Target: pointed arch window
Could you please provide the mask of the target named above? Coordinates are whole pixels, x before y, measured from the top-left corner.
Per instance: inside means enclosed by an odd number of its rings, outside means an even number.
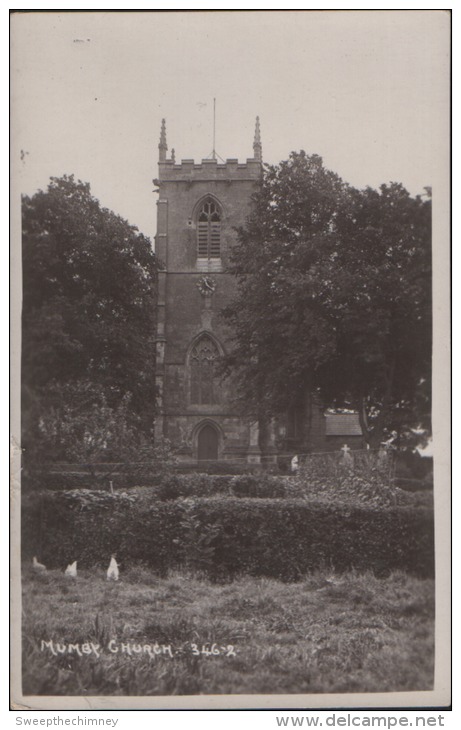
[[[218,402],[218,390],[217,386],[215,368],[219,355],[218,349],[212,338],[207,335],[203,335],[196,343],[193,347],[190,354],[190,400],[191,404],[214,404]]]
[[[198,211],[197,220],[197,257],[200,259],[219,259],[221,256],[221,226],[222,212],[218,203],[212,198],[208,196],[203,202]]]

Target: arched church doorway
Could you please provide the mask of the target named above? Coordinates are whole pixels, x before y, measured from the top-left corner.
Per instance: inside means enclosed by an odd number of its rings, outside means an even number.
[[[200,429],[198,436],[198,461],[214,460],[218,460],[218,432],[213,426],[206,424]]]

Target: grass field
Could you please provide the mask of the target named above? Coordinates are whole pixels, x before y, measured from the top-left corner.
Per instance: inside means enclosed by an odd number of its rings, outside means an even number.
[[[220,586],[182,573],[162,579],[142,567],[126,569],[118,583],[107,583],[103,570],[82,571],[75,581],[55,571],[38,574],[25,569],[23,579],[23,694],[28,695],[109,695],[272,694],[347,692],[380,692],[426,690],[432,689],[434,648],[434,586],[432,580],[419,580],[398,572],[381,581],[370,574],[345,574],[337,577],[325,572],[316,573],[295,584],[247,577]]]

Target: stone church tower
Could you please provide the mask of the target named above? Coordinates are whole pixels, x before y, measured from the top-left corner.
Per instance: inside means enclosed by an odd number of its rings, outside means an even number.
[[[161,264],[158,279],[158,318],[156,338],[158,403],[155,427],[156,436],[169,438],[182,461],[231,460],[240,463],[260,461],[257,425],[239,416],[232,405],[229,387],[222,383],[215,373],[214,363],[229,347],[230,332],[219,318],[219,311],[230,301],[236,281],[226,270],[231,248],[236,239],[235,227],[243,225],[250,211],[251,197],[261,173],[262,157],[259,122],[257,117],[253,146],[253,157],[240,164],[236,158],[220,163],[215,156],[197,163],[189,158],[176,163],[173,150],[168,158],[165,120],[162,121],[159,150],[158,200],[156,252]]]
[[[232,461],[242,465],[246,463],[274,463],[283,451],[286,455],[338,449],[345,441],[353,448],[362,448],[363,442],[357,414],[334,414],[325,412],[311,394],[299,410],[299,404],[284,417],[260,426],[241,416],[233,405],[229,384],[221,381],[215,370],[216,360],[230,348],[231,333],[220,318],[219,311],[232,300],[236,279],[226,271],[230,251],[236,239],[235,228],[243,225],[250,211],[251,197],[262,171],[262,151],[259,122],[257,117],[253,146],[253,157],[240,164],[236,158],[218,162],[215,155],[196,164],[192,159],[184,159],[176,163],[173,149],[167,158],[166,121],[162,121],[159,148],[159,177],[153,182],[158,186],[156,252],[159,260],[156,347],[156,380],[158,397],[155,433],[157,438],[165,437],[170,440],[179,459],[185,462]]]

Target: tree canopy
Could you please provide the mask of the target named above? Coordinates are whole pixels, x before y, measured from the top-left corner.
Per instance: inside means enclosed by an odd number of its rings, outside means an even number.
[[[320,393],[325,406],[358,409],[365,437],[369,443],[379,443],[387,433],[402,433],[412,428],[430,428],[431,338],[431,226],[430,201],[411,197],[400,184],[382,185],[379,191],[368,188],[362,191],[354,189],[324,167],[321,157],[300,151],[278,165],[266,167],[254,199],[254,207],[234,249],[230,269],[238,281],[238,295],[223,314],[235,331],[234,348],[225,361],[226,373],[233,374],[244,409],[256,415],[270,417],[283,412],[303,399],[307,391]]]
[[[96,423],[95,415],[98,410],[105,413],[105,424],[112,423],[117,413],[125,419],[125,432],[149,435],[152,424],[155,395],[155,302],[156,260],[149,240],[116,214],[102,207],[92,195],[88,184],[66,176],[52,179],[47,190],[22,199],[23,264],[22,360],[23,426],[23,445],[27,452],[38,452],[42,458],[55,459],[78,456],[85,441],[83,424]],[[120,443],[120,424],[111,431],[107,426],[103,444],[115,449],[115,432]],[[94,446],[101,434],[90,437]]]

